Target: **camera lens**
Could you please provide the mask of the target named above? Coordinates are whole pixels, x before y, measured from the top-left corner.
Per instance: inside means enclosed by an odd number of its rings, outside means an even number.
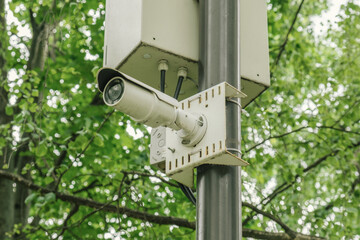
[[[124,85],[122,80],[119,78],[114,78],[109,82],[104,91],[105,97],[105,102],[108,104],[113,104],[117,102],[122,97],[124,89]]]

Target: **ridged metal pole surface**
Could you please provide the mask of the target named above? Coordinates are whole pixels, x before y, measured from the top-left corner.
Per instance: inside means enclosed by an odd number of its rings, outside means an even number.
[[[204,90],[221,82],[226,81],[240,90],[240,0],[200,0],[200,51],[199,78],[200,90]],[[197,170],[197,240],[238,240],[242,239],[241,209],[241,171],[240,167],[206,165],[201,165]],[[227,124],[227,139],[226,145],[228,149],[236,149],[240,150],[241,132],[241,111],[239,105],[232,102],[227,102],[226,110]],[[239,154],[236,150],[233,154]]]

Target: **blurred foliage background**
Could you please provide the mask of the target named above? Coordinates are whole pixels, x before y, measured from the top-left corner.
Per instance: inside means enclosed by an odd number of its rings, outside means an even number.
[[[128,117],[105,106],[97,89],[95,78],[97,70],[102,66],[105,2],[92,0],[63,1],[47,0],[38,1],[0,0],[0,239],[195,239],[194,225],[196,210],[173,181],[149,165],[149,133],[145,127],[132,121]],[[271,65],[271,87],[245,109],[242,119],[243,156],[251,165],[243,170],[243,224],[245,237],[268,239],[290,239],[297,236],[307,240],[309,235],[333,239],[360,239],[360,103],[360,2],[355,0],[313,1],[268,0],[269,45]],[[334,21],[318,23],[334,3],[341,6]]]

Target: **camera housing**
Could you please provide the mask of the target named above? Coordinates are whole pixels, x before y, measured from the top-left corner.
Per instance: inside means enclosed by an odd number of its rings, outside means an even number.
[[[99,91],[103,92],[103,97],[105,104],[118,110],[130,116],[135,121],[149,126],[155,128],[161,126],[170,128],[176,131],[182,140],[182,144],[189,146],[193,146],[200,142],[206,132],[207,124],[206,118],[200,114],[185,111],[179,107],[179,102],[173,98],[133,78],[114,69],[108,68],[101,68],[98,73],[97,78]]]
[[[147,85],[133,78],[114,69],[108,68],[101,68],[97,77],[99,90],[104,93],[103,97],[105,104],[118,110],[130,116],[134,121],[145,124],[151,127],[168,126],[177,129],[179,129],[174,123],[176,119],[176,109],[178,106],[178,102],[174,99]],[[111,95],[116,98],[111,99]]]

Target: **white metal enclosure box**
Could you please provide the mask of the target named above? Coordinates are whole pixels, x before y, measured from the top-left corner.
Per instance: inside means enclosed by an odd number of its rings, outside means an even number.
[[[115,68],[157,89],[160,87],[160,74],[158,70],[158,62],[165,58],[169,64],[169,68],[166,74],[166,85],[165,92],[170,95],[174,93],[177,81],[177,72],[179,67],[186,67],[188,71],[187,78],[183,84],[179,99],[184,99],[197,93],[199,43],[199,12],[197,0],[106,0],[105,36],[104,57],[104,66]],[[240,0],[241,16],[241,27],[240,31],[241,43],[240,49],[241,53],[241,66],[242,90],[248,97],[241,99],[243,108],[270,86],[267,23],[267,9],[265,0]]]

